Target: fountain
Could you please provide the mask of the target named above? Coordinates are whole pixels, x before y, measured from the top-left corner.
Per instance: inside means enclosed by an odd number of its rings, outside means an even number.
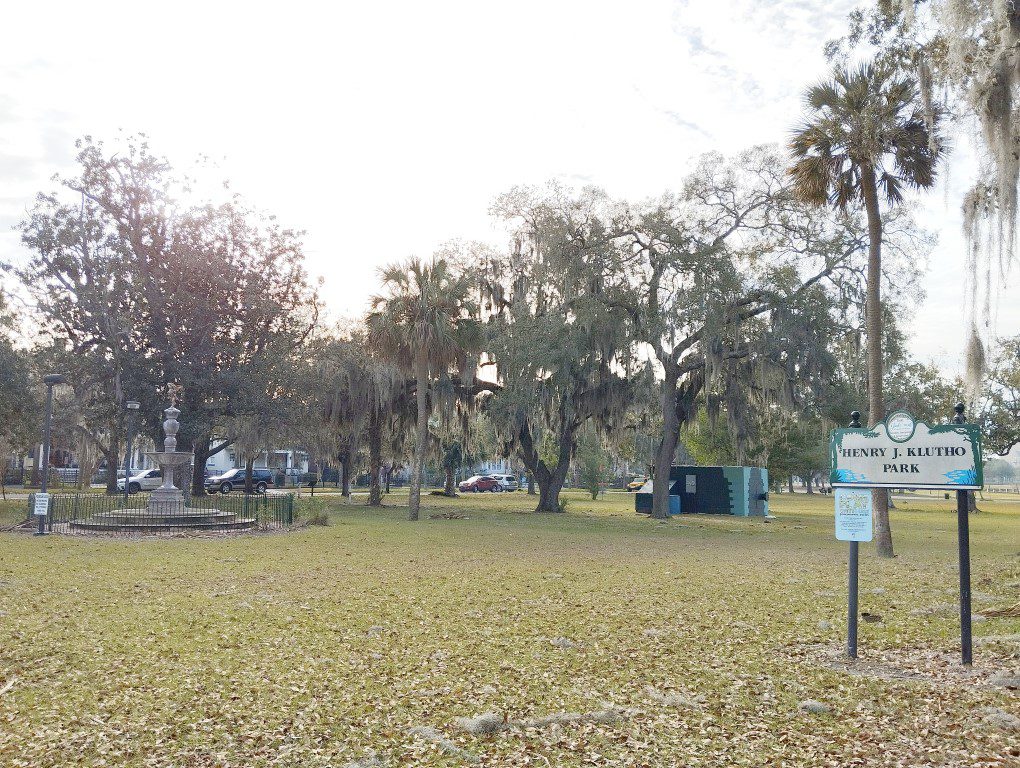
[[[247,499],[240,499],[240,513],[222,510],[210,504],[203,508],[189,507],[183,491],[175,483],[177,468],[192,464],[193,452],[177,451],[177,434],[180,428],[178,417],[182,413],[176,406],[177,393],[173,392],[169,407],[164,410],[163,428],[165,435],[163,450],[144,454],[157,464],[162,472],[163,484],[150,492],[145,508],[122,507],[90,515],[70,522],[70,528],[82,531],[131,531],[143,533],[187,529],[237,530],[250,528],[256,525],[256,518],[247,514]]]
[[[175,485],[176,468],[192,462],[194,453],[177,451],[177,434],[181,425],[177,418],[181,413],[172,401],[169,407],[164,410],[165,419],[163,425],[165,435],[163,451],[147,452],[146,456],[155,461],[161,470],[164,483],[151,492],[146,509],[148,513],[154,517],[163,517],[187,512],[183,491]]]

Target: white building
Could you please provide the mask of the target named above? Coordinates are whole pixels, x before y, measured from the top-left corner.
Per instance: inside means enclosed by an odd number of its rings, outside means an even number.
[[[302,474],[308,471],[309,459],[307,452],[295,449],[275,449],[261,453],[255,457],[254,468],[279,470],[288,475]],[[243,457],[237,454],[232,445],[208,458],[206,465],[206,472],[212,475],[219,474],[233,468],[241,468],[245,465]]]

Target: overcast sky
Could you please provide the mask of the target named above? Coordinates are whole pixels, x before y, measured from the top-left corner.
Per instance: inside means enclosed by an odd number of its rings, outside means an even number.
[[[99,2],[20,3],[5,8],[0,62],[0,259],[16,257],[21,246],[11,229],[54,173],[71,171],[75,136],[146,132],[154,149],[184,168],[198,153],[212,157],[235,190],[291,227],[306,230],[310,271],[325,278],[324,296],[334,316],[360,314],[377,285],[377,266],[410,255],[428,256],[444,240],[494,238],[486,209],[494,196],[515,184],[539,184],[554,178],[576,185],[594,182],[616,196],[641,199],[677,186],[696,155],[709,149],[732,153],[751,144],[784,141],[799,115],[801,90],[826,72],[822,44],[843,32],[847,12],[857,4],[843,0],[507,0],[305,3]],[[958,152],[944,188],[924,197],[921,223],[937,232],[941,242],[929,260],[926,303],[906,320],[918,355],[958,371],[963,340],[962,245],[958,208],[972,165]],[[1020,333],[1020,303],[1002,298],[997,332]]]

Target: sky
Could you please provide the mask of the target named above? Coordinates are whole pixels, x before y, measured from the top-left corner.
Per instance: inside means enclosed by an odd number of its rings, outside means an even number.
[[[154,149],[185,171],[199,154],[217,164],[204,178],[210,185],[229,178],[232,189],[291,228],[305,230],[309,271],[323,279],[323,295],[332,317],[358,316],[377,287],[377,268],[410,255],[427,256],[449,239],[500,241],[487,210],[493,198],[515,185],[557,180],[568,185],[597,184],[616,197],[640,200],[678,186],[700,152],[734,153],[753,144],[785,141],[799,116],[801,91],[826,73],[823,43],[842,34],[853,1],[833,0],[520,0],[241,3],[225,2],[19,3],[6,9],[0,40],[0,261],[25,258],[14,227],[39,191],[53,189],[52,174],[73,172],[74,138],[87,134],[108,140],[143,131]],[[903,301],[914,353],[954,374],[961,369],[964,338],[960,201],[974,167],[964,148],[954,155],[943,186],[919,200],[918,221],[940,237],[928,260],[924,302]],[[1001,299],[997,333],[1020,333],[1020,303]]]

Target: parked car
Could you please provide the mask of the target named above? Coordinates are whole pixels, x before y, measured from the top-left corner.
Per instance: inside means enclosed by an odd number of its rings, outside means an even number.
[[[481,492],[485,491],[494,492],[501,492],[503,489],[499,482],[493,476],[481,476],[475,475],[460,483],[458,487],[461,492]]]
[[[632,492],[640,490],[648,480],[647,475],[634,475],[631,479],[632,480],[626,484],[626,492]]]
[[[517,478],[511,474],[494,474],[490,476],[499,483],[503,491],[517,491],[520,487]]]
[[[144,491],[150,491],[162,485],[162,475],[161,470],[157,468],[146,470],[142,470],[132,475],[128,481],[128,493],[135,494]],[[123,492],[125,487],[125,479],[118,479],[118,490]]]
[[[245,485],[246,473],[245,469],[231,469],[219,475],[208,478],[205,482],[206,491],[212,493],[218,492],[226,494],[235,489],[244,490]],[[274,484],[272,471],[268,469],[252,469],[252,488],[257,493],[263,493]]]

